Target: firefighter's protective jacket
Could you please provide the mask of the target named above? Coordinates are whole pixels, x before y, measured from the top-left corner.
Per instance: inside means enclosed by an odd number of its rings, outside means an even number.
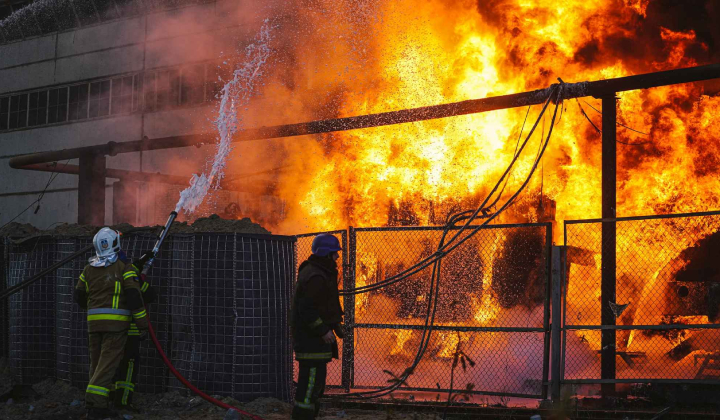
[[[146,306],[154,302],[157,296],[157,292],[150,284],[147,280],[144,274],[139,274],[139,285],[141,290],[143,301]],[[141,334],[139,328],[135,322],[131,322],[128,333],[129,336],[140,336]],[[136,270],[136,272],[140,272],[134,264],[132,265]]]
[[[74,295],[76,303],[87,310],[88,329],[90,333],[99,332],[118,332],[128,330],[132,320],[140,330],[144,330],[148,328],[147,318],[141,292],[141,286],[136,268],[119,260],[107,267],[94,267],[87,265],[83,271],[76,286]]]
[[[328,258],[312,255],[299,266],[298,280],[296,284],[290,323],[293,336],[295,356],[297,360],[330,360],[338,357],[337,343],[329,344],[324,342],[322,338],[328,331],[336,329],[342,321],[343,313],[339,300],[338,285],[338,272],[336,263]]]

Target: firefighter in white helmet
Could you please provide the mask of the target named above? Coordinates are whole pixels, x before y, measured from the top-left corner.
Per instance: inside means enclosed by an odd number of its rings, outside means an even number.
[[[89,263],[84,269],[75,288],[75,302],[88,311],[89,352],[91,361],[88,386],[86,390],[86,406],[88,410],[88,419],[103,419],[113,414],[109,408],[109,393],[114,389],[113,378],[123,357],[126,341],[132,320],[141,331],[147,330],[148,324],[137,269],[119,259],[120,245],[120,233],[107,227],[102,229],[92,238],[96,255],[89,259]]]

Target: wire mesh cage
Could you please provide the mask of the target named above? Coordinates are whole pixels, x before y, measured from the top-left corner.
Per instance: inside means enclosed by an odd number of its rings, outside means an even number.
[[[715,360],[720,360],[720,262],[717,257],[720,247],[720,211],[679,215],[624,218],[604,222],[597,220],[566,222],[565,229],[567,252],[567,282],[564,294],[565,315],[564,376],[565,381],[616,381],[633,382],[713,380],[720,384],[720,367]],[[614,360],[615,377],[602,377],[602,358]],[[603,270],[609,271],[604,278]]]
[[[286,400],[290,399],[291,359],[288,319],[293,269],[293,238],[282,237],[266,238],[260,236],[213,234],[176,237],[173,248],[175,278],[180,279],[171,293],[173,358],[177,361],[177,366],[189,380],[208,392],[233,395],[242,402],[265,396],[272,396]]]
[[[246,401],[261,397],[273,397],[289,401],[291,388],[291,351],[289,337],[288,316],[293,274],[294,238],[284,236],[198,233],[170,235],[147,278],[158,293],[157,301],[149,305],[149,312],[161,344],[181,373],[208,393],[234,396],[237,400]],[[9,332],[10,366],[17,380],[24,383],[32,383],[47,377],[62,379],[82,388],[88,381],[87,325],[85,312],[73,303],[73,290],[90,254],[89,252],[9,298]],[[20,244],[6,242],[8,267],[7,284],[12,286],[89,245],[90,237],[42,237]],[[142,362],[139,370],[138,391],[155,393],[182,388],[158,357],[150,339],[141,343]],[[122,246],[130,257],[138,257],[153,246],[155,237],[147,233],[134,233],[123,236]]]
[[[17,380],[28,384],[48,376],[48,372],[56,372],[56,336],[55,332],[56,296],[57,275],[52,273],[20,292],[8,297],[8,331],[9,365]],[[12,244],[7,255],[8,272],[7,283],[8,287],[13,286],[49,267],[58,260],[58,241],[48,238],[35,238],[18,244]]]
[[[0,357],[8,358],[9,354],[8,344],[9,338],[8,324],[9,314],[8,301],[3,298],[0,302]],[[2,237],[0,240],[0,293],[4,292],[7,288],[8,271],[7,258],[8,243],[10,242],[8,238]]]

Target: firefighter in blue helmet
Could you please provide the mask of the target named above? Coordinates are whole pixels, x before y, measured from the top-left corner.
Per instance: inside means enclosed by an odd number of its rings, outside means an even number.
[[[337,238],[329,234],[321,234],[314,239],[312,245],[312,255],[300,265],[294,296],[290,322],[292,331],[295,357],[299,364],[299,374],[292,419],[297,420],[314,419],[319,410],[318,400],[324,393],[327,371],[327,363],[338,358],[338,347],[335,335],[343,339],[342,320],[343,314],[339,299],[338,286],[338,271],[337,262],[341,248]]]

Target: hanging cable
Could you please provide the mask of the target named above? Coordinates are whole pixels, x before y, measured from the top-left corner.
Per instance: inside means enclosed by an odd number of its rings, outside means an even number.
[[[446,247],[450,247],[453,242],[459,237],[478,216],[482,212],[484,212],[483,216],[487,218],[481,226],[483,226],[496,217],[499,213],[490,214],[487,209],[486,205],[496,192],[507,176],[527,144],[532,135],[535,131],[554,94],[558,92],[558,85],[553,85],[541,111],[531,130],[517,153],[513,158],[508,167],[490,192],[484,200],[466,221],[462,228],[440,249],[434,254],[418,262],[409,268],[393,276],[387,278],[381,282],[370,285],[363,286],[347,290],[340,291],[341,296],[365,293],[374,290],[385,287],[403,280],[416,273],[428,267],[438,259],[443,257],[447,252]]]
[[[27,211],[34,206],[37,205],[36,209],[34,213],[36,215],[40,208],[40,203],[49,187],[59,174],[58,172],[52,172],[43,190],[39,194],[37,199],[35,200],[23,210],[10,220],[1,226],[0,225],[0,230],[7,226],[21,216]],[[70,160],[67,160],[63,166],[67,166]],[[57,162],[54,163],[57,165]]]
[[[578,105],[580,109],[582,114],[598,133],[602,133],[601,129],[597,127],[587,114],[577,98],[575,98]],[[616,139],[616,142],[621,144],[634,146],[647,144],[652,142],[652,140],[641,142],[629,143],[631,142],[626,142]],[[616,124],[623,127],[631,130],[641,134],[647,135],[647,134],[631,128],[616,121]],[[585,101],[589,106],[602,115],[602,113],[596,109],[591,105]]]
[[[648,136],[649,134],[638,130],[628,126],[616,120],[616,124],[627,129],[642,135]],[[587,105],[599,114],[602,115],[602,112],[594,107],[594,106],[585,100],[583,100]]]
[[[425,353],[429,344],[432,333],[439,295],[441,262],[443,257],[473,236],[483,227],[509,207],[528,184],[544,155],[554,127],[558,109],[563,104],[562,93],[562,84],[557,91],[556,104],[546,140],[542,143],[542,147],[527,177],[517,192],[505,203],[501,209],[486,220],[482,225],[474,227],[467,236],[451,247],[433,262],[433,270],[431,276],[431,289],[432,293],[428,301],[428,309],[420,345],[413,363],[401,375],[396,382],[389,386],[375,390],[343,394],[339,394],[335,397],[344,398],[354,398],[369,399],[381,397],[397,390],[414,372]],[[439,243],[436,255],[445,247],[444,241],[447,234],[457,221],[465,217],[468,211],[459,213],[448,220]]]

